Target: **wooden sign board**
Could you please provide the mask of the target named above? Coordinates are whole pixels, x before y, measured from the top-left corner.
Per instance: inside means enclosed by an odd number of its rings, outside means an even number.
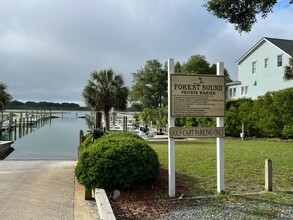
[[[169,137],[172,138],[202,138],[221,137],[225,137],[225,128],[223,127],[172,127],[170,128],[169,129]]]
[[[171,117],[225,117],[225,76],[198,75],[172,74],[171,77]]]

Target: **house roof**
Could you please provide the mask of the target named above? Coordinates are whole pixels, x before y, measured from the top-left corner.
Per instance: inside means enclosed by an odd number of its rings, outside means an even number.
[[[259,41],[248,51],[236,62],[238,64],[242,62],[245,58],[253,52],[261,45],[265,42],[269,42],[270,43],[276,47],[278,48],[285,53],[290,57],[292,57],[293,55],[293,40],[284,39],[280,39],[274,38],[264,37]]]
[[[229,83],[226,83],[227,86],[231,86],[240,85],[241,83],[241,81],[233,81]]]

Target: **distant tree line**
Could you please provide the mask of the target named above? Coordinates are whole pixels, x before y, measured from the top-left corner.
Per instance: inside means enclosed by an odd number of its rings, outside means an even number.
[[[22,110],[86,110],[88,109],[84,107],[80,107],[78,104],[74,103],[65,103],[67,102],[61,103],[56,103],[43,101],[41,102],[35,102],[31,101],[25,102],[21,102],[16,100],[12,100],[14,101],[11,101],[7,108],[9,109]]]

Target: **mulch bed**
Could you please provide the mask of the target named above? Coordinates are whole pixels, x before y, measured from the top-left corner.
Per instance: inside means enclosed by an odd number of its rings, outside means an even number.
[[[108,197],[115,215],[116,219],[126,220],[147,219],[151,219],[158,218],[162,214],[167,212],[171,209],[176,205],[176,201],[169,199],[168,192],[168,169],[161,166],[159,175],[152,188],[132,190],[133,191],[121,191],[121,198],[114,200],[113,197],[113,191],[107,192]],[[188,186],[187,182],[182,179],[180,175],[176,174],[176,192],[184,192],[184,196],[188,196],[191,195],[191,190]]]

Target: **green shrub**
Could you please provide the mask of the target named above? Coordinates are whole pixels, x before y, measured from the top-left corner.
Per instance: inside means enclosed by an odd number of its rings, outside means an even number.
[[[240,120],[238,116],[238,110],[236,107],[232,106],[231,106],[229,110],[229,111],[226,112],[225,121],[225,131],[227,136],[239,137],[239,135],[241,131],[241,124]]]
[[[79,147],[79,151],[80,153],[82,152],[89,147],[92,143],[92,137],[90,133],[88,133],[85,137],[85,139]]]
[[[155,178],[158,174],[159,168],[159,161],[156,153],[145,141],[127,134],[122,135],[121,133],[111,133],[111,136],[106,135],[99,139],[92,145],[83,151],[78,162],[75,170],[75,174],[79,182],[83,185],[88,188],[120,189],[130,189],[149,185]]]
[[[103,136],[103,137],[97,140],[112,139],[127,138],[132,138],[142,140],[144,139],[142,138],[138,135],[134,133],[128,132],[108,132],[108,134]]]
[[[293,138],[293,125],[285,125],[282,131],[282,137],[285,138]]]

